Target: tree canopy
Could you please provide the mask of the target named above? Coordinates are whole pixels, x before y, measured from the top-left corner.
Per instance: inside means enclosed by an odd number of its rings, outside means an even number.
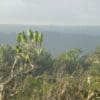
[[[87,54],[81,53],[84,52],[77,48],[72,49],[64,52],[55,58],[49,53],[43,49],[42,50],[43,37],[43,33],[29,29],[27,32],[19,32],[16,37],[16,44],[12,46],[10,45],[0,45],[0,100],[99,100],[100,98],[100,46],[99,46],[92,52]]]

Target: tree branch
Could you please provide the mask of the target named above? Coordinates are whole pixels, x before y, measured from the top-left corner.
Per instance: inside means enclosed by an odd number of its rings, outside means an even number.
[[[14,73],[15,66],[20,57],[18,55],[15,59],[15,60],[12,66],[10,74],[11,74],[11,77],[13,77]]]
[[[20,73],[16,75],[14,75],[8,79],[8,80],[3,83],[5,85],[9,84],[11,81],[15,79],[19,76],[26,76],[31,73],[32,73],[34,68],[35,68],[34,65],[31,64],[31,69],[24,72]]]
[[[91,100],[95,95],[95,93],[93,91],[89,96],[88,94],[87,100]]]

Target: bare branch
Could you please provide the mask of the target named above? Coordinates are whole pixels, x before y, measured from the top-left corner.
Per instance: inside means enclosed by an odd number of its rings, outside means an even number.
[[[95,95],[95,93],[93,92],[88,96],[87,100],[91,100]]]
[[[15,59],[14,64],[12,66],[10,74],[11,74],[11,77],[13,77],[14,73],[15,66],[20,57],[18,55]]]
[[[4,76],[2,75],[0,78],[0,82],[2,80]]]
[[[16,75],[14,75],[8,79],[8,80],[3,83],[4,85],[8,84],[13,80],[17,78],[19,76],[26,76],[31,73],[33,72],[34,68],[35,68],[33,64],[31,64],[31,69],[24,72],[20,73]]]

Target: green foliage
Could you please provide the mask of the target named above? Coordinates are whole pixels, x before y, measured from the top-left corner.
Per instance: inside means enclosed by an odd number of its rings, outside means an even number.
[[[16,38],[17,44],[14,46],[4,45],[0,45],[0,78],[1,76],[0,82],[0,86],[3,81],[5,81],[10,76],[11,68],[11,67],[16,60],[16,63],[14,69],[14,74],[18,74],[18,77],[15,77],[5,88],[5,100],[99,100],[100,96],[100,47],[97,47],[94,52],[93,52],[89,54],[83,54],[80,49],[72,49],[68,51],[63,53],[59,56],[55,58],[52,57],[52,55],[45,51],[41,48],[43,40],[43,35],[41,32],[35,31],[34,32],[30,29],[27,34],[24,32],[19,32]],[[27,74],[21,74],[30,69],[30,64],[32,67],[33,63],[36,68],[29,75],[25,76]],[[16,94],[12,95],[10,95],[14,93]],[[18,60],[15,59],[19,58],[18,59]],[[87,99],[90,98],[92,99]]]
[[[69,51],[62,54],[58,57],[54,64],[55,70],[62,72],[61,71],[63,72],[61,73],[67,73],[72,74],[77,68],[77,66],[79,62],[81,50],[79,49],[71,49],[73,50],[69,50]]]

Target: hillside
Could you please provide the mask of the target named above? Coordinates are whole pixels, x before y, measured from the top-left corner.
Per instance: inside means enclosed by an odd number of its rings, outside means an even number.
[[[94,26],[89,27],[89,26],[86,27],[82,26],[84,27],[80,27],[76,26],[78,27],[66,26],[67,27],[61,26],[62,27],[58,26],[32,26],[16,25],[0,25],[0,43],[6,43],[11,44],[15,43],[15,37],[17,33],[23,30],[25,30],[25,31],[29,29],[29,27],[33,29],[33,30],[37,30],[42,31],[44,36],[44,40],[43,47],[48,50],[48,51],[54,55],[57,55],[62,52],[68,50],[66,49],[75,48],[79,48],[83,50],[85,52],[91,51],[91,50],[95,49],[96,46],[100,45],[100,36],[99,31],[100,33],[100,28],[95,26],[93,27]]]
[[[60,55],[54,58],[49,52],[44,49],[42,49],[42,44],[44,40],[45,43],[46,38],[43,39],[43,35],[41,32],[37,31],[29,30],[27,34],[23,33],[23,31],[19,33],[16,37],[16,44],[13,45],[15,46],[4,44],[6,45],[0,45],[0,96],[0,100],[99,100],[100,96],[100,47],[94,48],[96,49],[92,51],[94,52],[90,52],[87,54],[83,54],[80,49],[76,48],[68,50],[65,52],[58,54]],[[63,35],[59,34],[57,36],[63,40],[61,36]],[[55,38],[51,36],[53,40]],[[56,41],[54,41],[50,40],[53,42],[52,43]],[[72,35],[73,36],[69,38],[71,38],[74,36]],[[52,50],[54,49],[53,47]]]

